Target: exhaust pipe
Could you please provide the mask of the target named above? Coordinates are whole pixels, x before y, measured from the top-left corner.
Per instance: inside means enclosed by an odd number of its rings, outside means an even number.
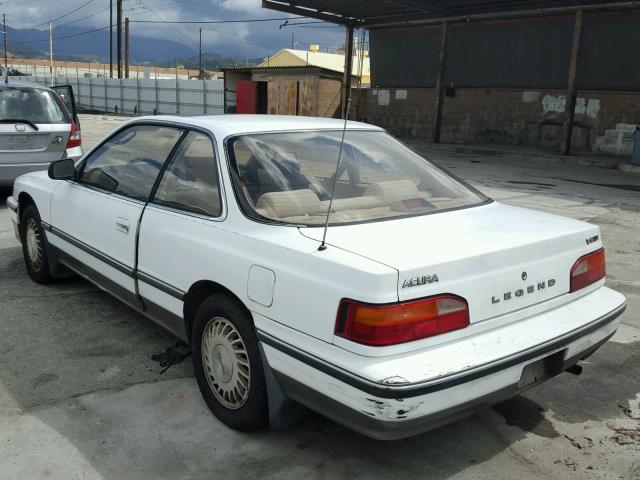
[[[583,367],[579,365],[576,364],[566,369],[566,372],[576,375],[576,376],[581,374],[583,370]]]

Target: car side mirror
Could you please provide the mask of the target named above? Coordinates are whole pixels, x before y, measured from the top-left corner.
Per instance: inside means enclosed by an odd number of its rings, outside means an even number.
[[[48,171],[49,178],[56,180],[67,180],[73,178],[75,173],[75,162],[71,159],[63,159],[52,162],[49,166]]]

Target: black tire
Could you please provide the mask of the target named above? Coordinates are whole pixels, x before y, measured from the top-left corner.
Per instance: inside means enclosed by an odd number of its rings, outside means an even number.
[[[268,405],[265,378],[254,325],[250,314],[238,300],[226,294],[218,293],[207,298],[197,309],[193,326],[191,343],[195,374],[199,388],[208,406],[215,416],[227,425],[237,430],[248,431],[264,428],[268,423]],[[238,349],[231,352],[225,345],[226,334],[232,339],[231,343]],[[231,389],[235,384],[239,390],[225,391],[224,388]],[[248,385],[247,392],[240,391]],[[210,360],[205,359],[207,352]],[[217,331],[222,332],[216,336]]]
[[[43,284],[50,283],[55,280],[50,271],[46,237],[37,208],[32,204],[26,207],[24,212],[21,217],[20,228],[23,255],[28,275],[33,281]]]

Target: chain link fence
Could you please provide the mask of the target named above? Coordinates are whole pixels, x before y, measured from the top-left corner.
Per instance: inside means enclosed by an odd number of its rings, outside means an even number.
[[[189,115],[224,114],[224,80],[143,79],[139,78],[126,79],[56,76],[53,82],[58,85],[72,85],[77,105],[80,110],[128,115],[167,114]],[[50,76],[23,76],[19,79],[50,86]]]

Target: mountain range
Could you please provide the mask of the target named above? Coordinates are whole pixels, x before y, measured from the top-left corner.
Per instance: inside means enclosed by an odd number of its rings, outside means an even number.
[[[109,56],[109,29],[83,34],[88,29],[69,26],[62,26],[55,29],[53,42],[54,58],[58,60],[97,61],[108,62]],[[149,38],[133,34],[130,38],[130,62],[137,64],[162,64],[185,58],[197,57],[197,50],[177,41],[165,39]],[[7,26],[7,47],[12,56],[26,58],[48,58],[49,43],[49,30],[27,29],[14,29]],[[114,39],[114,60],[116,56],[116,48]],[[209,54],[221,58],[225,58],[215,54]]]

